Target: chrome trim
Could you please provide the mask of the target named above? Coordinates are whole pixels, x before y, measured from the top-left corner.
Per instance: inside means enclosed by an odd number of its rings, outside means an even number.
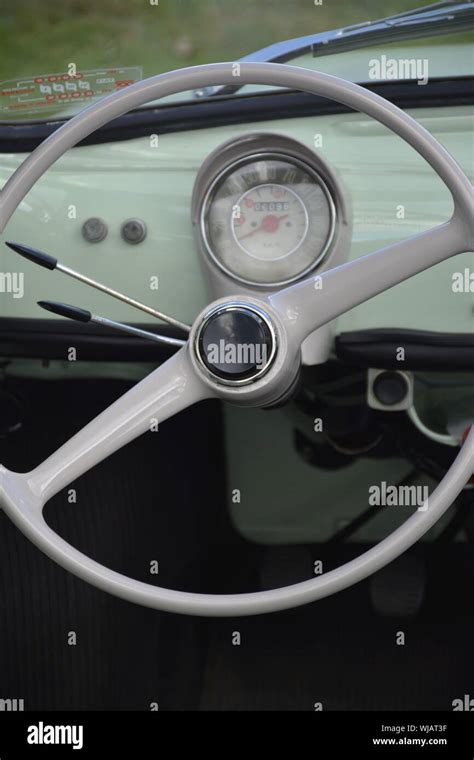
[[[183,347],[187,341],[182,339],[174,338],[154,333],[106,318],[92,313],[90,321],[97,324],[117,331],[126,334],[132,335],[136,337],[153,341],[158,343],[176,347]]]
[[[326,181],[321,175],[318,170],[305,160],[296,157],[290,152],[269,150],[261,152],[245,154],[229,164],[213,178],[202,200],[199,215],[199,231],[206,250],[212,260],[221,270],[235,281],[258,288],[267,289],[287,285],[304,277],[316,268],[327,256],[334,240],[337,220],[336,207],[331,191]],[[305,269],[293,277],[278,281],[270,282],[256,282],[240,276],[236,274],[222,263],[215,254],[208,238],[206,220],[208,215],[207,211],[210,198],[216,187],[225,176],[233,172],[240,165],[263,160],[282,160],[282,159],[303,169],[314,178],[323,191],[328,203],[331,220],[330,228],[326,242],[319,256]]]
[[[110,296],[161,320],[170,324],[182,330],[188,334],[191,328],[190,326],[176,319],[138,301],[118,291],[58,262],[55,268],[59,271]]]
[[[233,301],[228,303],[219,305],[214,307],[204,314],[202,321],[195,335],[193,343],[193,348],[200,367],[204,372],[208,378],[220,385],[231,387],[248,385],[252,384],[265,375],[270,369],[276,357],[278,345],[278,338],[270,316],[262,309],[253,304],[237,301]],[[270,332],[272,340],[272,349],[269,357],[264,367],[262,368],[252,377],[239,380],[226,380],[218,376],[211,372],[205,363],[200,351],[199,344],[200,338],[203,331],[211,319],[217,314],[229,312],[229,311],[252,312],[262,318],[266,324]]]

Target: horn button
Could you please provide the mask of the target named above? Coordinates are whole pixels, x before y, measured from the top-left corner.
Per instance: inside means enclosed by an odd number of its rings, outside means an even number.
[[[254,382],[268,371],[275,357],[276,349],[276,336],[270,319],[266,313],[252,306],[237,304],[225,304],[218,307],[206,316],[197,334],[196,345],[198,359],[208,373],[220,382],[229,385],[240,385]]]

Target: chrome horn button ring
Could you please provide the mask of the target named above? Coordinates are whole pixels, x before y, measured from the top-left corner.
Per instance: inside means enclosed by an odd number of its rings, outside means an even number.
[[[277,335],[270,316],[262,309],[252,304],[236,301],[216,305],[205,314],[195,336],[194,349],[199,363],[205,374],[219,384],[230,386],[242,386],[254,383],[269,371],[275,359],[278,346]]]

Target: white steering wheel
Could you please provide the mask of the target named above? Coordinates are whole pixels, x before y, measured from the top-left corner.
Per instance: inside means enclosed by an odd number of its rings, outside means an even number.
[[[355,84],[327,74],[281,64],[259,63],[223,63],[184,69],[147,79],[101,100],[74,117],[37,148],[14,173],[0,193],[0,232],[35,182],[69,149],[94,131],[131,109],[178,92],[238,82],[291,88],[330,98],[367,114],[394,131],[423,156],[448,187],[454,199],[454,213],[449,222],[323,273],[316,289],[314,275],[269,296],[228,298],[214,302],[196,319],[185,347],[123,396],[35,469],[23,475],[0,467],[0,504],[8,516],[35,545],[65,568],[98,588],[133,602],[161,610],[203,616],[253,615],[299,606],[333,594],[374,573],[410,547],[428,531],[456,499],[474,471],[474,428],[469,434],[454,463],[426,504],[388,537],[356,559],[317,578],[283,588],[239,595],[204,595],[159,588],[114,572],[84,555],[51,530],[42,516],[46,502],[93,466],[150,428],[151,419],[161,422],[201,399],[215,397],[246,406],[268,406],[288,395],[299,372],[302,342],[314,330],[359,304],[410,277],[456,254],[473,250],[473,187],[459,165],[428,131],[390,102]],[[267,345],[265,365],[257,370],[248,367],[244,377],[227,376],[205,353],[210,336],[250,335],[252,340]]]

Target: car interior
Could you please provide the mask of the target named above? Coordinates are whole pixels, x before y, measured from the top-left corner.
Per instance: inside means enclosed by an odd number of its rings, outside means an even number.
[[[0,285],[0,701],[20,699],[26,710],[81,711],[452,711],[473,689],[474,478],[473,4],[444,2],[424,7],[399,1],[387,8],[367,2],[372,24],[324,25],[313,8],[315,23],[290,39],[273,38],[252,53],[241,33],[235,43],[241,55],[208,59],[204,45],[191,60],[180,36],[183,64],[141,70],[119,57],[113,63],[60,68],[53,57],[15,71],[0,59]],[[411,74],[386,72],[414,61]],[[223,3],[213,13],[233,23]]]

